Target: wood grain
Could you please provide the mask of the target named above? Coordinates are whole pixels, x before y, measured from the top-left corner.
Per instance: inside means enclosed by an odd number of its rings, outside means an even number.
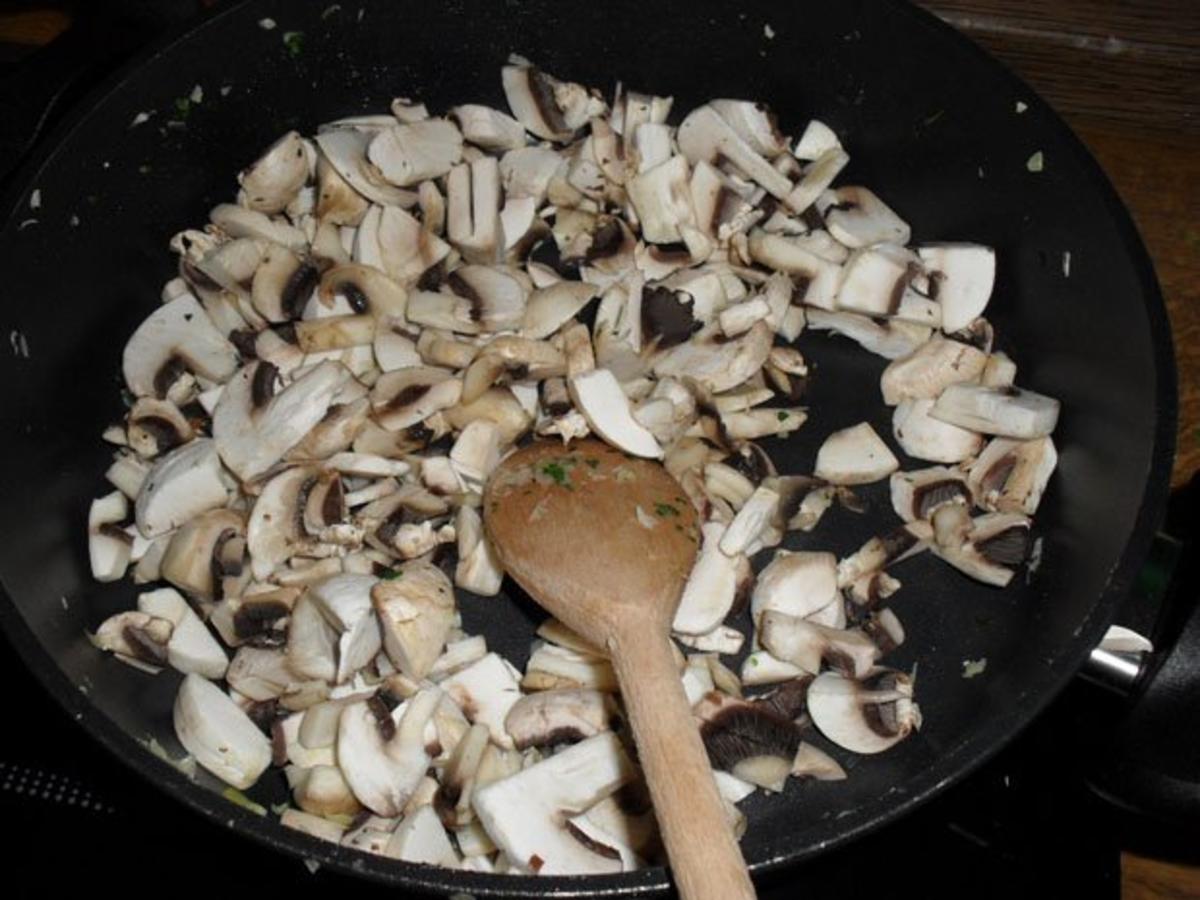
[[[1151,859],[1127,852],[1122,854],[1122,900],[1194,900],[1200,896],[1200,868],[1193,867]]]

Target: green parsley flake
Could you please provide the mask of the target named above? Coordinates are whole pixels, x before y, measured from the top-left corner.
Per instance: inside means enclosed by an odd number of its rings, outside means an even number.
[[[267,812],[266,808],[250,799],[238,789],[231,787],[227,787],[222,793],[223,797],[233,803],[261,816],[266,816]]]
[[[190,112],[193,103],[189,97],[177,97],[174,102],[174,106],[177,119],[181,120],[186,120]]]
[[[1044,156],[1042,151],[1037,151],[1029,157],[1026,163],[1027,170],[1033,173],[1038,173],[1043,171],[1044,167]]]
[[[660,502],[655,504],[655,512],[661,517],[675,516],[676,517],[680,515],[679,510],[674,506],[670,504]]]
[[[294,57],[298,57],[301,53],[303,48],[304,32],[300,31],[290,31],[283,34],[282,40],[289,53]]]
[[[403,569],[386,568],[380,573],[379,577],[383,580],[395,580],[403,575]]]
[[[783,422],[787,420],[791,415],[786,411],[779,411],[777,414],[778,421]]]
[[[569,487],[566,470],[560,463],[554,462],[546,462],[542,468],[542,472],[554,480],[558,485]]]

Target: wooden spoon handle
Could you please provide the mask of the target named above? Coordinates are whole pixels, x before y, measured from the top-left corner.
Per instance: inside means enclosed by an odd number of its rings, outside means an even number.
[[[638,748],[638,752],[677,887],[683,900],[752,900],[756,895],[738,844],[728,824],[708,759],[687,700],[669,638],[659,629],[643,622],[640,627],[625,627],[609,639],[609,649]]]

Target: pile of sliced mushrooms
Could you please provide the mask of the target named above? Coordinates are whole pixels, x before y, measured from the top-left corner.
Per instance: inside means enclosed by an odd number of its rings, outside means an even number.
[[[324,124],[312,139],[290,131],[240,174],[237,201],[213,208],[208,226],[174,236],[180,271],[123,350],[129,413],[104,435],[117,449],[107,476],[115,490],[91,504],[88,539],[94,577],[146,585],[134,609],[103,621],[94,644],[148,673],[171,667],[183,673],[173,726],[187,757],[241,794],[276,766],[291,790],[282,823],[326,840],[404,860],[495,873],[608,873],[662,862],[654,818],[640,781],[610,662],[555,620],[542,624],[523,672],[462,628],[457,603],[498,595],[504,577],[481,526],[480,494],[490,472],[515,445],[534,436],[568,443],[591,434],[632,455],[662,460],[703,516],[703,544],[674,622],[681,675],[735,828],[747,824],[735,805],[756,791],[783,792],[789,778],[843,779],[847,772],[819,743],[859,754],[884,752],[921,725],[911,674],[880,663],[906,636],[887,600],[901,587],[889,567],[926,549],[973,579],[1004,587],[1026,557],[1033,514],[1055,465],[1056,400],[1015,387],[1016,363],[993,347],[985,312],[996,272],[993,250],[972,243],[910,245],[910,227],[866,186],[832,186],[849,158],[832,129],[813,120],[793,143],[761,103],[715,99],[669,125],[673,99],[617,89],[613,102],[514,57],[501,73],[510,113],[468,103],[434,118],[422,104],[397,99],[390,112]],[[889,360],[880,383],[899,449],[929,466],[907,470],[868,423],[829,434],[810,473],[780,473],[757,440],[789,435],[808,419],[799,401],[810,373],[794,342],[805,328],[838,334]],[[853,487],[888,479],[899,520],[851,555],[776,549],[788,531],[812,532],[835,500],[856,508]],[[753,635],[726,623],[749,602]]]

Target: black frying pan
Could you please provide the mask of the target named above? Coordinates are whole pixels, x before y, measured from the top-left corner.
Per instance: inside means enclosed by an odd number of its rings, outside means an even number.
[[[510,51],[523,53],[554,73],[611,90],[614,81],[675,96],[678,114],[715,95],[767,100],[793,133],[814,115],[837,129],[854,159],[841,182],[869,184],[912,223],[915,240],[966,239],[994,245],[1000,254],[996,293],[988,314],[1019,368],[1019,383],[1061,398],[1060,465],[1036,522],[1045,550],[1039,571],[1002,592],[974,584],[926,555],[896,569],[906,586],[893,603],[911,638],[889,661],[904,668],[919,660],[918,695],[926,720],[920,733],[878,758],[842,758],[851,774],[844,783],[795,785],[782,795],[747,803],[746,857],[757,870],[797,862],[898,817],[976,767],[1032,719],[1069,680],[1100,638],[1141,559],[1165,499],[1174,424],[1174,374],[1166,320],[1149,261],[1124,209],[1092,159],[1056,116],[1025,86],[952,30],[907,5],[877,2],[825,4],[470,3],[264,2],[222,9],[141,59],[60,129],[19,181],[0,239],[0,272],[4,273],[0,495],[0,578],[11,602],[0,603],[0,619],[18,651],[54,697],[101,743],[188,805],[271,846],[410,887],[495,895],[614,895],[665,887],[663,869],[591,880],[502,878],[422,868],[341,850],[281,828],[222,799],[208,778],[194,785],[137,743],[150,735],[176,750],[169,719],[175,676],[146,676],[97,653],[82,635],[111,613],[133,607],[134,587],[90,583],[83,536],[87,503],[100,490],[109,453],[97,436],[119,414],[119,354],[129,332],[154,305],[175,264],[165,244],[172,232],[204,221],[208,207],[233,195],[235,173],[280,133],[353,112],[381,110],[395,94],[419,97],[436,110],[467,99],[504,106],[497,70]],[[888,412],[877,399],[880,362],[842,340],[805,334],[798,345],[817,366],[810,397],[813,416],[793,441],[768,448],[784,472],[809,472],[824,434],[865,418],[890,435]],[[538,613],[514,596],[494,601],[463,600],[465,626],[520,663]],[[874,509],[864,517],[834,510],[816,532],[788,543],[847,553],[892,519],[881,487],[866,493]],[[200,83],[205,92],[181,129],[165,127],[176,102]],[[268,803],[283,799],[282,777],[266,777],[253,796]],[[965,681],[962,660],[987,658],[985,675]],[[280,38],[286,31],[303,31],[302,50],[294,55]],[[9,351],[9,333],[24,337],[29,357]],[[1045,171],[1028,172],[1025,161],[1040,150]],[[150,122],[131,128],[135,115],[151,110]],[[271,32],[256,24],[266,16],[279,23]]]

